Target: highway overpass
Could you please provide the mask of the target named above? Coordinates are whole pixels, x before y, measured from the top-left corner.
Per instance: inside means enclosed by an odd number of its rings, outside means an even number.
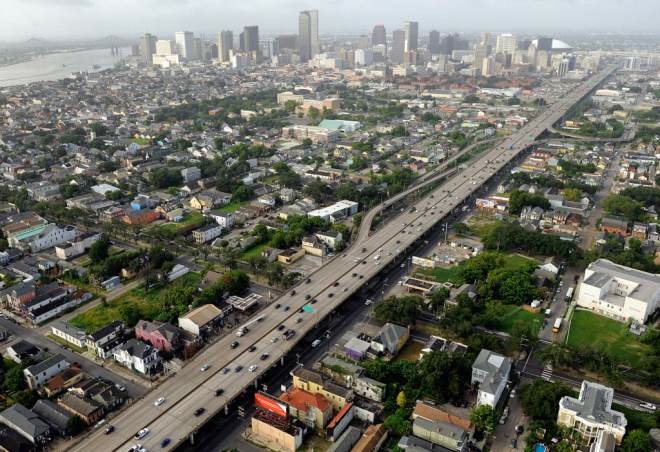
[[[232,334],[223,338],[195,357],[174,376],[110,421],[116,430],[107,436],[100,428],[70,448],[75,451],[108,450],[127,450],[137,442],[149,450],[161,450],[160,443],[165,438],[172,440],[163,450],[170,450],[188,439],[215,414],[227,409],[229,403],[250,386],[256,386],[260,375],[273,366],[282,363],[293,346],[345,300],[360,289],[364,284],[391,264],[396,263],[403,253],[446,217],[456,211],[488,183],[490,179],[532,145],[537,137],[558,121],[567,110],[587,95],[616,69],[608,68],[580,85],[560,100],[550,106],[503,143],[485,152],[462,171],[404,210],[370,234],[368,228],[370,221],[365,222],[354,244],[343,254],[337,256],[292,290],[288,291],[256,315],[263,317],[246,336],[238,338]],[[295,330],[295,336],[286,342],[282,336],[281,325]],[[145,426],[151,431],[139,441],[133,435]],[[160,407],[153,404],[161,396],[167,400]],[[380,205],[370,212],[371,218],[385,206]],[[236,339],[241,344],[234,349],[229,346]],[[216,396],[216,389],[224,389],[223,395]],[[304,305],[309,305],[309,311],[299,312]],[[193,414],[201,407],[205,411],[198,415]],[[211,367],[206,372],[200,369],[207,364]],[[257,366],[254,372],[247,371],[252,365]],[[268,354],[264,360],[259,358],[264,352]],[[254,345],[255,351],[247,351]]]

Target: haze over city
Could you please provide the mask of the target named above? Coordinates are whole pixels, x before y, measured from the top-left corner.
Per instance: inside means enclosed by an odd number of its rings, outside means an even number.
[[[14,41],[36,37],[50,39],[94,38],[112,34],[124,37],[132,37],[148,31],[160,34],[172,33],[180,29],[190,29],[199,33],[213,33],[220,29],[238,29],[244,25],[258,24],[263,33],[284,33],[296,27],[296,12],[305,9],[319,9],[322,19],[320,26],[322,34],[363,32],[375,23],[383,23],[390,28],[404,20],[418,20],[423,30],[438,29],[445,31],[489,31],[584,32],[657,32],[657,15],[650,13],[657,10],[657,0],[472,0],[467,1],[447,0],[331,0],[327,1],[283,0],[247,0],[235,2],[206,0],[4,0],[0,22],[0,41]]]

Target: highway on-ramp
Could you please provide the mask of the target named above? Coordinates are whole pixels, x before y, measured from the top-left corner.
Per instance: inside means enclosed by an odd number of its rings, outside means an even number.
[[[401,212],[370,235],[361,230],[353,246],[312,274],[298,286],[287,292],[255,316],[264,318],[254,323],[248,334],[239,338],[233,335],[226,336],[198,355],[174,376],[111,421],[116,431],[106,436],[102,429],[93,432],[70,449],[75,451],[106,450],[126,450],[138,443],[148,450],[168,450],[183,442],[209,419],[227,406],[228,402],[257,382],[259,376],[286,356],[295,343],[345,300],[386,267],[431,228],[473,196],[496,174],[535,142],[536,138],[561,118],[569,108],[588,94],[616,69],[609,68],[588,80],[549,107],[500,145],[484,153],[465,169]],[[295,336],[287,342],[282,336],[281,327],[295,330]],[[140,440],[132,436],[146,426],[150,432]],[[157,407],[153,402],[164,396],[165,402]],[[229,346],[236,339],[241,344],[233,349]],[[160,447],[164,439],[171,440],[165,448]],[[205,363],[211,366],[205,371],[200,370]],[[223,389],[222,395],[216,396],[217,389]],[[252,365],[257,366],[253,373],[248,370]],[[309,311],[299,312],[307,304]],[[204,413],[194,414],[201,407]]]

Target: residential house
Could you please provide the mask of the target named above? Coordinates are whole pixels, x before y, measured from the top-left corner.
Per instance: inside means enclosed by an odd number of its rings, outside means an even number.
[[[322,375],[312,370],[302,367],[298,367],[293,372],[293,387],[304,390],[312,394],[319,394],[326,398],[332,405],[335,411],[339,411],[351,401],[353,397],[353,393],[350,389],[337,385]]]
[[[340,248],[343,242],[343,237],[341,232],[335,231],[328,231],[326,232],[322,232],[314,234],[319,240],[327,245],[331,249],[336,251]]]
[[[642,241],[646,240],[648,232],[648,224],[639,222],[635,222],[634,224],[633,222],[632,233],[632,237]]]
[[[372,340],[370,345],[372,349],[380,353],[386,354],[392,357],[397,355],[406,343],[410,336],[410,332],[408,328],[388,322],[381,329],[378,336]]]
[[[149,209],[144,209],[146,210],[134,211],[125,214],[122,218],[123,222],[129,225],[146,225],[152,223],[160,218],[160,213],[155,210]]]
[[[181,175],[185,184],[196,181],[201,178],[201,170],[196,167],[189,167],[181,170]]]
[[[81,367],[78,363],[73,363],[70,367],[63,370],[58,374],[47,380],[43,388],[44,393],[48,398],[58,394],[63,391],[68,389],[81,381],[84,377]]]
[[[0,413],[0,422],[17,432],[34,444],[43,444],[49,440],[51,434],[50,427],[35,413],[19,403],[18,402]]]
[[[210,189],[201,192],[195,195],[190,199],[189,204],[192,209],[206,212],[213,209],[218,206],[228,204],[231,200],[231,194],[224,193],[214,189]]]
[[[66,342],[82,349],[86,347],[87,336],[84,331],[62,320],[58,320],[51,325],[51,333],[55,336],[60,338]]]
[[[378,452],[384,444],[388,436],[388,432],[383,424],[374,424],[367,427],[359,441],[353,446],[352,452]]]
[[[115,320],[101,328],[87,335],[85,342],[86,347],[100,356],[99,351],[102,350],[102,346],[111,342],[123,336],[125,326],[123,322],[119,320]]]
[[[512,365],[512,359],[495,353],[485,349],[482,349],[472,365],[472,373],[471,384],[479,384],[478,390],[477,405],[489,405],[495,409],[506,386],[509,375]]]
[[[386,384],[365,376],[361,376],[355,379],[352,387],[355,394],[368,399],[379,403],[384,400],[386,389]]]
[[[229,231],[233,227],[234,223],[234,215],[230,213],[226,213],[216,210],[212,211],[208,211],[207,215],[214,219],[216,223],[224,229]]]
[[[282,263],[287,265],[295,262],[301,258],[305,256],[305,250],[301,248],[302,249],[288,249],[283,251],[278,255],[277,260]]]
[[[60,354],[56,354],[36,364],[30,366],[24,369],[23,372],[29,388],[35,390],[39,389],[45,385],[48,380],[70,367],[71,364]]]
[[[168,323],[155,322],[140,320],[135,327],[135,334],[136,338],[150,344],[159,351],[167,353],[172,353],[182,346],[182,330]]]
[[[81,418],[85,424],[92,425],[101,419],[104,414],[103,407],[99,404],[91,400],[80,397],[70,391],[58,399],[58,405],[66,411]]]
[[[421,350],[419,357],[420,361],[427,354],[434,352],[441,352],[450,353],[465,354],[468,348],[467,345],[458,342],[454,342],[438,336],[431,335]]]
[[[413,421],[412,431],[415,436],[445,448],[451,451],[463,452],[468,450],[469,433],[460,427],[455,425],[436,420],[431,420],[421,417],[416,417]]]
[[[38,356],[42,354],[42,350],[30,343],[25,340],[20,340],[13,344],[6,349],[7,355],[15,362],[20,364],[25,360],[34,360],[38,358]]]
[[[132,338],[113,352],[113,358],[122,365],[143,374],[154,374],[160,363],[160,358],[158,354],[158,350],[150,345]]]
[[[125,402],[125,392],[119,390],[111,381],[96,378],[86,380],[81,382],[69,390],[79,397],[93,401],[100,405],[106,413],[114,410],[120,407]]]
[[[600,227],[600,231],[621,236],[628,236],[628,225],[627,221],[609,217],[605,217],[601,220]]]
[[[192,235],[194,239],[197,244],[202,244],[210,241],[218,237],[222,234],[223,228],[219,224],[213,223],[214,224],[209,224],[202,227],[193,231]]]
[[[568,396],[562,397],[559,402],[559,409],[557,417],[557,425],[577,431],[577,438],[581,438],[584,444],[589,445],[595,442],[601,431],[612,434],[617,445],[621,444],[623,438],[626,432],[627,421],[624,414],[611,409],[614,393],[613,389],[600,384],[583,380],[578,399]]]
[[[321,257],[325,255],[325,245],[315,236],[305,236],[302,238],[301,247],[305,254]]]
[[[60,436],[64,437],[69,434],[68,423],[72,416],[71,414],[50,400],[46,399],[39,399],[31,410],[32,411],[48,424],[52,432],[56,433]]]
[[[620,321],[633,320],[644,324],[656,311],[660,303],[660,276],[617,264],[605,259],[599,259],[590,264],[585,271],[583,281],[579,287],[577,297],[577,304],[601,315]]]

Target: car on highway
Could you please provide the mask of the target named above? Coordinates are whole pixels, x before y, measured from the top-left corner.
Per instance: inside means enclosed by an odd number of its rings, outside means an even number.
[[[306,294],[305,296],[305,300],[310,300],[311,296],[310,294]]]
[[[124,385],[120,384],[116,384],[115,386],[118,390],[123,392],[126,391],[126,387]]]
[[[216,397],[220,396],[224,393],[224,389],[219,388],[215,390],[215,395]]]
[[[163,404],[165,402],[165,398],[164,397],[160,397],[154,402],[154,406],[159,406]]]
[[[372,300],[368,299],[366,301],[365,299],[364,305],[366,306],[370,306],[372,304]]]
[[[253,365],[248,368],[249,373],[250,372],[255,372],[257,370],[258,366],[257,365]]]
[[[307,278],[305,282],[307,284],[309,284],[311,282],[311,278]]]
[[[315,298],[311,300],[311,304],[313,304],[317,303],[318,300]]]
[[[230,348],[233,349],[237,348],[240,345],[238,341],[234,341],[230,344]]]
[[[278,309],[282,306],[280,305],[282,304],[278,303],[276,304],[275,305],[275,309]]]
[[[197,416],[199,416],[205,412],[205,408],[201,407],[199,407],[194,411],[194,415]]]
[[[168,438],[164,438],[160,443],[161,448],[165,448],[166,447],[170,444],[171,440]]]
[[[296,295],[296,291],[294,290],[293,289],[290,293],[291,296],[295,296]]]
[[[229,373],[232,370],[228,367],[224,367],[226,368],[223,368],[222,373],[225,374]]]
[[[334,295],[332,292],[328,294],[328,298],[332,298]]]
[[[240,372],[243,368],[243,366],[242,365],[238,365],[237,367],[236,365],[235,371],[236,373]]]
[[[285,325],[282,324],[278,326],[277,329],[279,331],[281,331],[285,329],[286,328]]]
[[[107,435],[111,434],[115,430],[114,426],[110,425],[108,425],[104,430],[104,434]]]
[[[653,404],[648,402],[643,402],[639,404],[640,407],[651,411],[656,411],[657,407]]]
[[[145,427],[137,432],[134,436],[137,439],[141,439],[145,437],[150,431],[148,427]]]
[[[247,352],[254,352],[256,350],[256,346],[255,345],[251,345],[247,350],[249,351]]]
[[[264,353],[260,355],[260,360],[265,360],[269,357],[269,353]]]
[[[334,287],[338,287],[339,286],[339,282],[337,281],[335,281],[333,285]]]
[[[290,329],[283,333],[283,336],[286,341],[287,340],[291,339],[295,334],[295,331]]]
[[[296,320],[296,323],[300,323],[302,322],[302,318],[298,317]]]
[[[311,343],[311,347],[314,348],[318,347],[321,343],[322,341],[320,339],[316,339]]]
[[[290,307],[288,306],[284,306],[284,310],[283,308],[284,312],[285,312],[289,311]]]

